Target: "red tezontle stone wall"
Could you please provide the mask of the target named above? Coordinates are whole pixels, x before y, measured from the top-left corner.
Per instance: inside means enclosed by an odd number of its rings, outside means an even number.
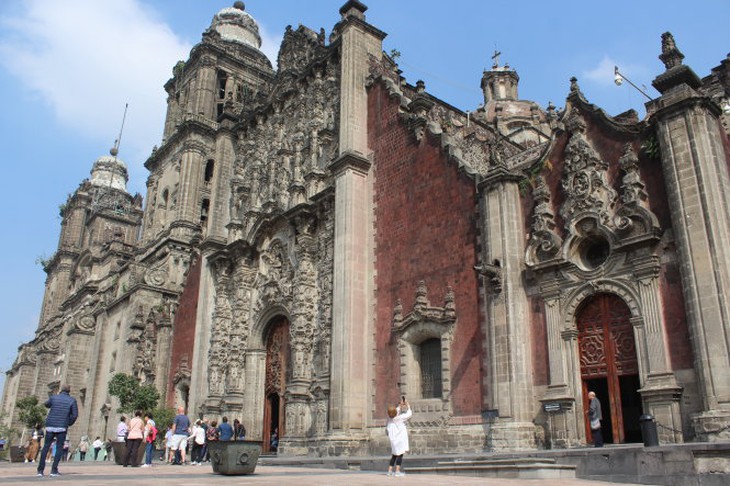
[[[199,256],[191,261],[191,267],[187,275],[184,288],[174,320],[172,334],[172,344],[170,374],[168,382],[167,405],[173,407],[183,404],[174,403],[175,399],[174,385],[173,380],[180,364],[183,360],[187,360],[187,366],[192,369],[193,350],[194,346],[198,300],[201,271],[201,257]]]
[[[397,299],[401,299],[404,315],[413,309],[417,285],[420,280],[425,281],[431,306],[443,307],[448,285],[454,290],[457,319],[451,357],[451,375],[454,412],[458,415],[480,414],[482,406],[482,387],[483,337],[480,326],[478,277],[474,269],[478,256],[477,200],[474,182],[460,173],[456,165],[448,160],[440,148],[439,141],[428,135],[419,142],[398,118],[398,102],[390,98],[383,86],[376,84],[370,89],[368,122],[369,144],[373,151],[376,263],[375,407],[377,417],[384,417],[387,403],[396,403],[399,395],[400,367],[395,341],[391,336],[392,316]]]

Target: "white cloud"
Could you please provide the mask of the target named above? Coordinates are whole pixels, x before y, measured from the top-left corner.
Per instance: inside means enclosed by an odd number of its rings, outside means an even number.
[[[647,79],[651,77],[651,72],[647,67],[639,65],[617,61],[605,55],[602,60],[593,68],[583,72],[580,79],[584,79],[603,87],[609,86],[614,84],[614,72],[615,66],[618,66],[621,73],[627,76],[635,82],[642,79]]]
[[[162,86],[172,75],[172,68],[178,60],[187,60],[191,46],[174,33],[168,25],[159,19],[159,14],[139,0],[63,0],[25,0],[21,12],[14,17],[1,19],[5,39],[0,39],[0,65],[13,74],[31,95],[40,96],[50,107],[58,121],[92,143],[110,147],[118,135],[125,103],[129,105],[119,156],[128,163],[130,170],[130,189],[143,190],[147,173],[142,166],[152,147],[160,143],[166,108],[166,95]],[[281,36],[270,35],[260,24],[263,51],[275,65]]]
[[[278,53],[283,37],[280,35],[271,35],[263,25],[259,23],[259,33],[262,39],[261,51],[267,56],[272,63],[274,69],[277,69],[277,61]]]
[[[165,94],[162,86],[171,76],[171,69],[177,60],[187,58],[190,47],[178,38],[167,25],[155,18],[155,13],[135,0],[117,0],[100,2],[96,0],[27,0],[20,16],[3,19],[5,30],[11,34],[0,43],[0,61],[9,72],[16,76],[30,93],[38,95],[49,104],[60,123],[77,131],[82,137],[111,146],[118,133],[125,102],[130,105],[122,143],[121,157],[135,165],[131,172],[137,172],[153,145],[159,143],[165,115]]]
[[[612,84],[614,81],[614,68],[617,63],[612,59],[606,56],[599,62],[599,64],[589,70],[582,73],[580,79],[584,79],[593,82],[597,84],[606,86]]]

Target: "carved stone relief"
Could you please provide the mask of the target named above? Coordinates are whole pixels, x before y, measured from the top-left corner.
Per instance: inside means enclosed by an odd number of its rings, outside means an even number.
[[[580,116],[573,114],[566,124],[572,133],[565,150],[565,167],[562,181],[562,185],[567,197],[560,213],[569,225],[582,217],[586,212],[597,216],[602,224],[608,225],[613,214],[617,196],[615,192],[608,182],[607,175],[608,163],[601,159],[585,135],[586,124]]]

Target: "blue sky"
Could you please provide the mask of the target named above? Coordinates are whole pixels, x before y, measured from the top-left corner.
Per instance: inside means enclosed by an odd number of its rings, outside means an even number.
[[[0,246],[0,387],[15,357],[17,345],[34,337],[46,277],[36,260],[54,253],[60,228],[58,207],[86,176],[96,158],[107,153],[118,134],[125,103],[130,103],[120,153],[130,170],[129,191],[143,193],[147,174],[143,165],[153,146],[159,143],[165,111],[164,84],[177,60],[184,59],[218,10],[233,5],[233,0],[4,0],[0,2],[0,137],[2,176],[0,180],[0,219],[4,224]],[[489,67],[494,49],[502,51],[501,60],[516,69],[520,77],[520,98],[563,107],[571,76],[576,76],[587,99],[614,115],[633,107],[643,115],[643,97],[626,84],[617,88],[613,83],[613,66],[617,63],[627,77],[656,97],[650,81],[665,69],[658,59],[661,33],[671,31],[688,64],[703,78],[730,52],[726,22],[730,16],[730,1],[708,0],[701,2],[615,0],[610,2],[465,0],[447,2],[428,0],[362,0],[369,8],[366,20],[387,33],[383,49],[401,51],[400,66],[410,84],[423,79],[429,92],[463,110],[474,110],[483,101],[479,85],[483,69]],[[344,0],[248,0],[245,8],[259,23],[264,41],[263,51],[274,60],[285,26],[302,24],[316,30],[323,26],[329,34]]]

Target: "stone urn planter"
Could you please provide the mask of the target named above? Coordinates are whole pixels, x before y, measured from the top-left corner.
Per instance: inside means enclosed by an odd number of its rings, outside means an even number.
[[[114,460],[116,465],[122,465],[127,451],[126,444],[125,442],[112,442],[112,447],[114,455]],[[141,465],[144,463],[145,447],[144,441],[140,446],[138,450],[138,459],[137,464]],[[132,462],[130,459],[130,466]]]
[[[254,473],[258,458],[262,449],[262,441],[257,441],[245,440],[243,441],[212,441],[208,443],[208,447],[210,458],[214,473],[225,475],[241,475]]]
[[[11,462],[15,463],[20,462],[24,462],[25,458],[26,448],[21,446],[10,446],[9,451],[9,457]]]

